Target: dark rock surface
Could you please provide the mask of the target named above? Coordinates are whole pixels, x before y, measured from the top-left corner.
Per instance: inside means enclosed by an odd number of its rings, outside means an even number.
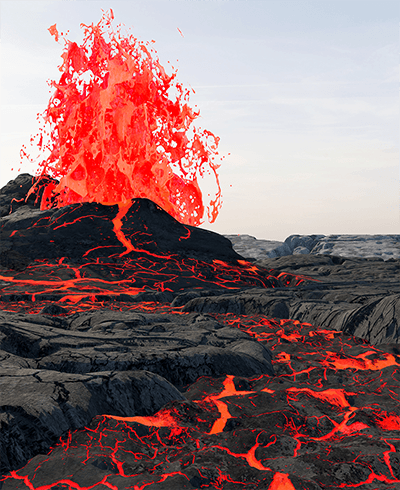
[[[0,191],[0,454],[0,490],[96,489],[201,489],[338,490],[346,487],[367,490],[400,489],[400,261],[311,255],[296,255],[249,262],[233,251],[229,241],[217,234],[180,224],[149,200],[133,200],[133,207],[122,221],[122,231],[137,249],[127,253],[112,228],[117,207],[89,204],[39,211],[33,195],[23,205],[21,200],[31,186],[32,176],[21,176]]]
[[[0,189],[0,217],[6,216],[23,206],[27,206],[33,209],[39,209],[41,198],[43,194],[45,185],[52,181],[56,182],[56,180],[49,178],[43,179],[42,185],[38,184],[36,192],[34,192],[27,196],[30,189],[34,184],[39,182],[39,179],[29,174],[24,174],[17,175],[16,179],[9,181],[7,185]]]
[[[285,282],[284,272],[306,276],[315,280],[294,287],[259,289],[252,289],[233,294],[226,294],[216,297],[206,297],[194,298],[185,304],[183,311],[189,311],[221,313],[233,313],[241,315],[263,314],[270,317],[287,318],[340,331],[366,340],[372,345],[400,343],[400,260],[388,260],[334,257],[307,255],[294,255],[257,261],[254,264],[267,268],[270,273]]]
[[[1,199],[0,204],[3,215],[0,222],[1,230],[1,251],[11,250],[31,259],[49,259],[62,257],[81,258],[87,253],[91,258],[102,256],[106,250],[107,255],[124,253],[125,248],[117,238],[113,230],[114,226],[113,220],[118,212],[118,205],[108,206],[96,203],[79,203],[60,208],[41,211],[38,207],[40,202],[33,193],[25,204],[20,201],[33,177],[23,173],[19,186],[9,184],[0,190]],[[226,260],[231,261],[243,258],[233,250],[230,241],[217,233],[187,225],[183,225],[151,201],[147,199],[132,199],[132,205],[123,224],[123,232],[141,253],[146,252],[169,255],[171,251],[182,256],[195,258],[199,260]],[[9,214],[4,213],[8,208]]]
[[[65,318],[4,312],[0,314],[0,382],[1,404],[7,406],[7,416],[3,412],[0,439],[2,471],[24,464],[41,450],[47,450],[68,429],[77,429],[88,424],[95,415],[106,413],[112,415],[130,414],[151,415],[158,411],[169,401],[185,399],[178,389],[193,383],[201,376],[219,376],[226,372],[236,375],[249,376],[266,373],[273,375],[271,355],[267,348],[239,330],[227,327],[204,315],[192,314],[187,316],[144,314],[125,312],[99,311],[78,314]],[[21,431],[21,427],[29,427],[28,432]]]

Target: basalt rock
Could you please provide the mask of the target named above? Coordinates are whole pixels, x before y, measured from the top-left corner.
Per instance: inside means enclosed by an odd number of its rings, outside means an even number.
[[[7,185],[0,189],[0,217],[6,216],[23,206],[27,206],[32,209],[40,209],[40,203],[46,185],[52,182],[55,183],[59,181],[50,177],[44,177],[40,179],[29,174],[25,173],[17,176],[16,179],[9,181]],[[28,197],[28,193],[34,184],[38,185]]]
[[[293,287],[252,289],[233,294],[226,293],[217,297],[202,297],[194,298],[184,304],[183,311],[188,311],[245,315],[261,314],[281,319],[288,318],[313,325],[336,330],[364,339],[372,345],[393,344],[400,344],[400,260],[391,259],[387,261],[376,259],[347,258],[331,256],[294,255],[271,259],[263,259],[253,263],[263,267],[284,282],[285,277],[279,275],[285,272],[307,276],[315,280]],[[176,299],[172,305],[179,306],[181,301]]]
[[[219,376],[226,372],[236,375],[250,376],[267,373],[272,375],[271,354],[266,347],[254,340],[247,334],[220,324],[211,317],[195,314],[180,316],[99,311],[76,314],[68,318],[0,312],[0,391],[1,395],[0,474],[22,466],[39,452],[47,451],[65,431],[79,429],[89,424],[92,418],[99,414],[148,416],[157,412],[170,400],[186,400],[180,391],[202,376]]]
[[[79,203],[60,208],[54,208],[42,211],[31,205],[19,202],[17,209],[4,215],[0,220],[0,236],[3,250],[12,250],[32,259],[50,259],[63,257],[78,258],[88,255],[92,258],[107,255],[124,253],[126,249],[118,239],[114,230],[115,225],[113,221],[118,213],[118,205],[108,206],[96,203]],[[183,225],[150,200],[141,198],[131,200],[131,206],[126,217],[123,218],[123,232],[129,239],[135,249],[132,256],[145,253],[162,254],[167,256],[172,252],[187,257],[192,257],[198,260],[222,260],[233,261],[244,259],[233,250],[231,242],[217,233],[187,225]],[[5,203],[2,207],[3,211],[12,208],[12,204]],[[9,196],[16,196],[15,192]]]

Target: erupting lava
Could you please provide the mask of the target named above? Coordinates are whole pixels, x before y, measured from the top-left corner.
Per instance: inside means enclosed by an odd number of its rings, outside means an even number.
[[[182,223],[198,226],[204,214],[202,195],[197,180],[197,172],[203,177],[206,163],[215,175],[218,187],[217,195],[208,208],[208,218],[211,223],[215,221],[221,204],[221,191],[216,169],[220,167],[211,161],[220,141],[207,129],[201,132],[194,128],[191,142],[187,135],[190,125],[199,115],[182,102],[188,100],[189,92],[176,82],[178,94],[175,102],[169,99],[167,91],[172,87],[176,71],[169,77],[157,59],[153,59],[146,45],[132,36],[121,37],[119,25],[115,33],[111,26],[114,16],[111,8],[96,25],[83,25],[85,36],[81,46],[64,38],[63,64],[58,68],[62,73],[59,82],[50,81],[55,90],[43,115],[44,125],[35,139],[40,150],[50,150],[50,156],[38,164],[41,169],[41,176],[50,175],[61,179],[58,185],[47,185],[40,204],[42,210],[80,202],[96,202],[108,205],[128,202],[132,198],[149,198]],[[55,24],[48,29],[58,42],[60,35]],[[173,167],[180,169],[182,177],[173,172]],[[50,125],[50,132],[44,130],[45,125]],[[22,154],[30,158],[23,147]],[[108,43],[105,38],[106,32],[110,39]],[[46,136],[51,138],[45,143]]]
[[[338,256],[321,266],[317,259],[309,265],[313,278],[299,273],[299,258],[287,273],[275,261],[272,269],[262,261],[251,262],[234,251],[228,238],[198,227],[205,212],[197,179],[208,163],[216,178],[219,190],[207,213],[213,223],[221,205],[221,190],[212,157],[220,139],[208,131],[194,132],[191,143],[186,133],[197,114],[185,104],[189,94],[177,83],[179,95],[175,103],[166,96],[176,74],[168,76],[143,43],[111,31],[112,9],[96,25],[86,26],[83,46],[66,40],[60,79],[43,117],[51,132],[39,134],[38,149],[51,151],[37,178],[23,174],[0,191],[0,490],[163,490],[180,489],[257,490],[335,490],[346,488],[369,490],[400,489],[400,392],[399,388],[400,352],[397,344],[370,346],[366,340],[352,335],[353,327],[377,318],[380,331],[385,320],[376,289],[344,266],[343,279],[327,279],[336,265],[344,263]],[[395,312],[398,271],[371,264],[375,280],[386,277],[381,287]],[[339,318],[341,330],[304,321],[318,311],[324,322]],[[48,29],[58,42],[59,35],[55,24]],[[397,324],[394,315],[388,328],[394,330]],[[350,325],[346,332],[341,323],[347,319]],[[173,173],[178,166],[183,176]],[[110,41],[103,36],[108,28]]]

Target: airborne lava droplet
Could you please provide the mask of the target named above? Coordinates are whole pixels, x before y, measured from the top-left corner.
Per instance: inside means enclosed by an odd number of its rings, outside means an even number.
[[[202,131],[189,127],[199,114],[187,106],[190,90],[184,90],[181,84],[172,85],[177,71],[168,76],[157,58],[153,58],[147,46],[131,35],[121,36],[119,24],[115,32],[111,25],[114,16],[111,9],[104,13],[98,25],[81,25],[84,30],[84,43],[80,46],[64,38],[63,64],[59,68],[62,73],[59,82],[49,82],[55,90],[43,115],[44,125],[50,126],[50,144],[44,145],[42,134],[37,136],[39,149],[50,149],[50,157],[38,163],[40,176],[50,175],[61,180],[59,184],[48,189],[41,202],[41,210],[82,202],[96,202],[108,205],[125,203],[134,198],[149,198],[182,223],[197,226],[203,223],[204,208],[201,191],[197,181],[198,173],[203,176],[206,165],[214,173],[218,188],[215,200],[211,200],[207,209],[209,222],[214,222],[221,206],[221,191],[216,169],[220,167],[211,161],[217,150],[219,139],[207,130]],[[175,102],[168,97],[168,90],[174,87],[178,93]],[[55,24],[48,29],[58,42],[60,36]],[[174,174],[173,167],[180,169],[181,175]],[[190,140],[187,134],[190,128],[194,132]]]

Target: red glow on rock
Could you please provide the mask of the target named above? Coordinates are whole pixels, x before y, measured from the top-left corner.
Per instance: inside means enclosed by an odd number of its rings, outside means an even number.
[[[39,164],[38,176],[50,175],[61,180],[57,186],[48,187],[41,201],[41,210],[55,206],[59,207],[78,202],[97,202],[109,205],[128,201],[133,198],[149,198],[182,223],[198,226],[203,223],[204,208],[201,191],[197,182],[198,172],[202,177],[208,165],[208,174],[214,173],[218,188],[215,200],[211,200],[207,209],[209,222],[214,222],[221,206],[221,191],[216,169],[220,167],[211,161],[217,152],[219,138],[209,131],[189,127],[199,114],[187,106],[189,90],[184,90],[179,82],[173,85],[176,71],[169,77],[156,56],[154,60],[147,46],[132,36],[121,37],[119,25],[115,33],[111,26],[114,17],[111,8],[96,25],[82,25],[85,35],[82,46],[64,39],[63,64],[58,68],[62,73],[59,82],[49,82],[55,90],[43,115],[44,125],[37,137],[39,150],[50,150],[50,156]],[[170,99],[167,92],[173,86],[178,92],[175,102]],[[48,29],[58,42],[60,35],[55,24]],[[50,137],[50,143],[44,143],[43,133]],[[186,132],[193,129],[191,140]],[[50,131],[43,130],[46,125],[50,126]],[[181,176],[173,172],[179,168]],[[107,33],[110,41],[104,38]],[[29,157],[23,149],[22,154]]]

